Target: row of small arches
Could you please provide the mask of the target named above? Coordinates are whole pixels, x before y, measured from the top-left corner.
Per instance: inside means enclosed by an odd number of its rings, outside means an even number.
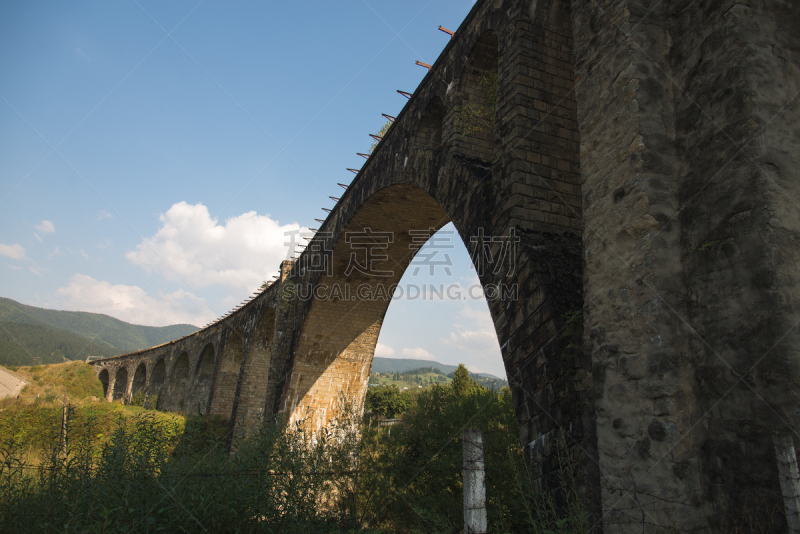
[[[167,357],[161,357],[155,363],[149,373],[147,363],[143,361],[137,365],[131,381],[129,378],[129,369],[125,367],[118,368],[112,379],[108,369],[101,370],[98,377],[103,385],[105,397],[113,401],[126,401],[147,399],[148,406],[162,410],[181,411],[188,413],[210,413],[211,392],[214,385],[215,349],[212,343],[207,343],[192,370],[188,352],[182,352],[172,366],[171,372],[167,374]],[[226,344],[218,375],[215,394],[217,398],[215,403],[223,413],[225,406],[231,407],[242,360],[242,337],[238,330],[232,333]]]

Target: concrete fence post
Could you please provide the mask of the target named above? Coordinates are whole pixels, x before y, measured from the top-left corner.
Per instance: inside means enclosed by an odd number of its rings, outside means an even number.
[[[487,532],[486,496],[484,463],[483,438],[481,429],[464,428],[462,437],[463,445],[463,483],[464,505],[464,534],[483,534]]]
[[[776,432],[773,436],[773,440],[776,456],[780,484],[784,502],[784,511],[790,533],[800,533],[800,476],[793,439],[791,435]]]

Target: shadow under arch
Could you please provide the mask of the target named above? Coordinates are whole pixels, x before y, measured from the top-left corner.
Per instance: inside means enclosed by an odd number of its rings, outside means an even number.
[[[186,413],[192,415],[208,413],[209,403],[214,373],[214,361],[215,353],[213,343],[208,343],[204,348],[199,357],[196,366],[190,395],[185,406]]]
[[[154,408],[159,408],[162,403],[162,397],[166,375],[166,367],[165,358],[161,357],[155,364],[151,373],[151,377],[147,388],[147,392],[150,397],[156,396],[155,403],[151,400],[147,403]]]
[[[98,377],[102,385],[104,398],[108,397],[109,377],[109,373],[107,369],[102,369],[99,374]]]
[[[128,374],[127,370],[123,367],[118,370],[116,374],[113,386],[112,395],[112,400],[116,401],[117,400],[123,399],[126,393],[128,378]]]
[[[143,362],[138,365],[134,374],[133,380],[131,386],[131,394],[132,396],[141,391],[145,390],[146,380],[146,364]]]
[[[163,398],[160,402],[161,409],[173,411],[179,411],[183,409],[187,395],[187,388],[189,379],[190,365],[188,352],[181,353],[173,366],[168,385],[164,390]]]
[[[243,337],[237,328],[230,335],[224,345],[213,390],[209,413],[227,418],[231,417],[240,372],[243,358]]]

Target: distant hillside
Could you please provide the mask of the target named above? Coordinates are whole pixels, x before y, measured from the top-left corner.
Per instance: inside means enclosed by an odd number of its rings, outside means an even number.
[[[398,359],[392,358],[374,357],[371,372],[374,373],[393,373],[398,372],[400,373],[425,367],[430,367],[439,368],[445,374],[454,372],[458,366],[442,364],[438,362],[434,362],[429,360],[411,359]]]
[[[452,374],[457,368],[457,366],[444,364],[435,361],[415,359],[398,359],[392,358],[374,357],[371,372],[374,373],[401,373],[426,367],[438,368],[446,375]],[[474,377],[497,379],[505,382],[505,378],[496,376],[486,373],[469,373]]]
[[[0,365],[31,365],[33,356],[42,358],[42,363],[56,363],[68,359],[85,359],[87,354],[109,356],[131,352],[168,342],[199,330],[194,325],[174,325],[163,327],[153,327],[130,324],[102,314],[51,310],[24,305],[10,299],[0,297]]]

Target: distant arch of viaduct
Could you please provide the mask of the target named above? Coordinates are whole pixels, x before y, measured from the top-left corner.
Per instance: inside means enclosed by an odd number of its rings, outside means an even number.
[[[799,524],[781,482],[798,433],[800,369],[800,277],[799,169],[800,12],[792,2],[696,2],[479,0],[302,254],[281,267],[280,280],[216,323],[186,338],[140,352],[93,362],[110,399],[148,391],[164,409],[218,414],[230,418],[232,430],[252,428],[264,415],[282,411],[319,427],[335,416],[340,392],[360,406],[388,300],[374,290],[396,284],[412,259],[421,231],[435,231],[451,220],[477,263],[490,261],[478,274],[485,290],[516,286],[518,295],[488,301],[511,388],[524,452],[540,484],[556,488],[558,436],[564,435],[598,528],[613,533],[673,527],[721,532],[743,515],[784,509],[788,525]],[[369,249],[378,254],[379,266],[351,262]]]

